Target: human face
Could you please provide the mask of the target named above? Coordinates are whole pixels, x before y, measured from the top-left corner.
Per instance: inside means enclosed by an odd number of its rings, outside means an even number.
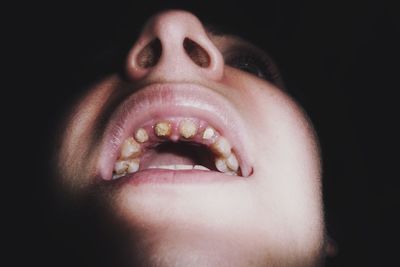
[[[56,157],[58,173],[62,181],[71,191],[81,195],[94,192],[98,200],[106,204],[111,215],[127,229],[127,239],[131,239],[130,253],[145,266],[316,266],[320,264],[324,240],[324,229],[320,183],[321,177],[318,143],[311,124],[298,104],[285,93],[271,63],[259,66],[258,62],[269,61],[264,54],[245,41],[235,36],[215,34],[207,30],[194,15],[185,11],[172,10],[160,13],[149,19],[127,56],[123,75],[113,74],[94,84],[75,106],[66,122],[60,150]],[[251,58],[242,55],[250,52],[254,54]]]

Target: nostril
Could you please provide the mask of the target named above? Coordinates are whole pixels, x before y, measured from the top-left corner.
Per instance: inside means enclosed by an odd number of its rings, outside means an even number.
[[[183,44],[185,50],[187,54],[192,60],[195,64],[203,68],[205,68],[209,67],[210,63],[210,57],[206,50],[203,48],[198,44],[192,40],[188,38],[185,38]]]
[[[160,40],[156,38],[144,47],[140,52],[137,57],[137,65],[142,68],[150,68],[155,66],[160,58],[162,51],[162,46]]]

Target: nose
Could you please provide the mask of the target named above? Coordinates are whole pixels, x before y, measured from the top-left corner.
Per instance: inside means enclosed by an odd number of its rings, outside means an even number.
[[[189,12],[183,11],[172,10],[160,13],[149,19],[139,37],[128,54],[126,65],[126,72],[128,77],[133,80],[140,80],[146,78],[165,81],[181,81],[196,80],[203,78],[214,80],[222,79],[223,71],[223,57],[218,49],[209,38],[202,24],[199,19]]]

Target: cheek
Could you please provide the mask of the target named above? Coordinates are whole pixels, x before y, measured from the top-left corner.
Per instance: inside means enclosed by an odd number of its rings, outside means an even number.
[[[302,173],[302,176],[310,177],[312,184],[319,183],[320,167],[319,150],[318,141],[311,124],[306,115],[298,104],[285,93],[270,83],[254,77],[246,73],[227,67],[225,73],[224,83],[236,89],[228,91],[226,97],[230,99],[240,111],[246,123],[249,140],[248,145],[255,156],[258,163],[267,171],[279,168],[282,173],[295,171]]]
[[[84,184],[88,179],[91,174],[92,165],[90,159],[93,161],[94,157],[88,154],[95,154],[95,149],[91,149],[95,135],[96,125],[97,120],[101,114],[104,105],[111,95],[114,81],[111,77],[101,82],[88,91],[70,110],[70,113],[62,129],[60,139],[61,147],[56,157],[58,165],[58,171],[67,184],[74,186],[78,184]]]
[[[322,201],[320,184],[321,180],[320,173],[319,155],[314,146],[314,140],[310,138],[303,127],[297,127],[293,121],[285,126],[278,122],[268,124],[276,126],[267,134],[258,135],[263,141],[258,146],[259,150],[255,151],[257,157],[255,179],[258,200],[264,204],[264,209],[268,215],[264,217],[272,229],[281,232],[280,239],[287,244],[295,244],[301,241],[302,247],[317,252],[322,248],[324,230]]]
[[[258,127],[258,131],[254,132],[255,139],[260,141],[256,153],[258,160],[255,169],[259,170],[260,179],[256,180],[263,191],[260,195],[265,202],[270,203],[275,210],[279,223],[287,224],[287,228],[291,230],[301,240],[313,242],[321,238],[323,229],[322,220],[322,204],[320,182],[321,184],[320,158],[316,138],[306,118],[293,102],[278,96],[266,104],[262,109],[266,115]]]
[[[314,247],[322,242],[324,225],[323,221],[321,188],[321,176],[320,155],[317,138],[311,124],[298,104],[280,90],[270,84],[248,76],[237,74],[227,78],[228,82],[239,88],[235,93],[233,100],[241,110],[247,124],[247,130],[250,141],[248,144],[254,156],[254,192],[265,213],[259,214],[267,214],[259,220],[264,221],[272,228],[282,232],[281,238],[289,242],[300,239]]]

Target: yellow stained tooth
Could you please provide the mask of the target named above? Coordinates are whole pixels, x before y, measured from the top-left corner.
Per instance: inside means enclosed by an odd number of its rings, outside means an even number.
[[[197,127],[195,123],[189,120],[184,120],[183,122],[182,120],[179,126],[179,131],[182,137],[183,136],[185,138],[190,138],[194,136],[197,132]]]
[[[148,134],[146,130],[142,128],[140,128],[136,131],[135,136],[135,138],[137,142],[142,143],[147,142],[149,138]]]
[[[130,159],[126,161],[127,166],[128,164],[127,172],[129,173],[133,173],[138,171],[139,169],[139,159]]]
[[[229,142],[226,138],[222,137],[219,137],[217,141],[211,146],[212,150],[218,155],[227,158],[230,156],[231,152],[231,146]]]
[[[127,173],[132,173],[138,171],[139,167],[139,160],[137,159],[129,159],[127,160],[117,160],[114,166],[114,171],[116,175],[116,178],[124,175]]]
[[[159,137],[163,137],[168,136],[171,134],[171,124],[168,122],[159,122],[155,125],[154,130],[155,134]]]
[[[119,175],[124,174],[125,174],[128,168],[128,165],[126,161],[124,160],[117,160],[115,163],[114,168],[114,172]]]
[[[229,169],[235,172],[237,172],[239,168],[239,164],[237,159],[234,153],[230,153],[232,154],[226,159],[226,163]]]
[[[132,157],[135,157],[139,155],[141,150],[140,144],[135,141],[133,137],[130,137],[124,141],[122,145],[120,154],[120,158],[124,159]]]
[[[208,127],[204,130],[202,138],[204,139],[208,139],[207,140],[212,138],[214,136],[215,132],[213,128],[212,127]]]
[[[226,160],[225,158],[217,158],[215,161],[215,165],[218,171],[225,173],[230,171],[227,165]]]

